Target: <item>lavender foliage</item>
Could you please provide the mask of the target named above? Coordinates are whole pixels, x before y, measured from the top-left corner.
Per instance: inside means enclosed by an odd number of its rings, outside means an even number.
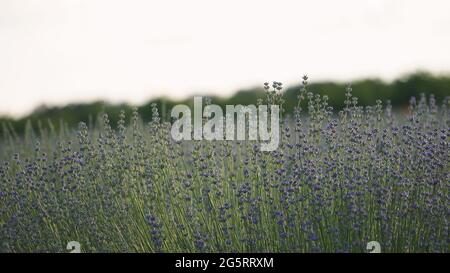
[[[304,78],[297,109],[292,117],[286,115],[281,127],[281,144],[274,152],[260,152],[256,141],[204,141],[174,142],[170,134],[170,123],[160,121],[156,105],[151,107],[155,118],[148,124],[144,124],[135,110],[129,122],[122,112],[118,126],[112,126],[105,114],[91,129],[83,122],[75,132],[64,127],[60,132],[45,129],[35,133],[30,127],[22,139],[8,131],[0,143],[0,252],[64,252],[68,241],[79,240],[85,252],[364,252],[368,241],[379,241],[384,252],[449,252],[450,97],[439,106],[433,97],[412,98],[408,109],[399,114],[379,100],[375,106],[361,107],[348,86],[344,108],[338,112],[328,106],[326,96],[315,95],[307,89],[307,77]],[[266,103],[282,104],[282,83],[264,84],[267,91]]]

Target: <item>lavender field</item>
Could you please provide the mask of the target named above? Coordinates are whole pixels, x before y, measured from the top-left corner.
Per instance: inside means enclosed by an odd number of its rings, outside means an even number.
[[[360,107],[350,87],[346,90],[346,101],[341,109],[332,109],[327,103],[327,97],[310,92],[305,81],[298,97],[299,101],[295,113],[284,113],[280,129],[281,139],[278,149],[271,152],[260,152],[257,141],[175,141],[170,137],[171,123],[160,120],[157,105],[153,106],[153,120],[147,125],[136,110],[131,117],[122,114],[118,124],[111,124],[106,114],[93,127],[81,122],[78,129],[63,128],[59,130],[45,129],[38,131],[29,128],[23,137],[16,136],[12,130],[7,130],[0,143],[0,252],[67,252],[66,245],[69,241],[80,241],[82,252],[367,252],[366,246],[369,241],[379,241],[382,252],[449,252],[450,120],[450,98],[438,102],[432,97],[411,98],[408,111],[394,111],[388,103],[379,101],[372,107]],[[275,89],[267,87],[266,102],[283,104],[282,90],[275,83]]]

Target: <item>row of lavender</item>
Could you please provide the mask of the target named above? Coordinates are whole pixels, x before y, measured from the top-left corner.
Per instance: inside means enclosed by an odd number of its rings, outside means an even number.
[[[63,130],[59,133],[43,131],[37,134],[30,130],[23,140],[7,134],[0,145],[0,250],[8,252],[64,252],[68,241],[78,241],[85,252],[364,252],[368,241],[378,241],[385,252],[449,252],[449,180],[450,99],[446,99],[439,108],[433,98],[412,98],[407,114],[394,113],[388,104],[383,107],[380,101],[374,107],[360,107],[348,88],[344,109],[337,114],[327,103],[327,98],[308,92],[305,78],[296,112],[281,125],[281,144],[275,152],[261,152],[256,142],[207,141],[175,142],[170,137],[170,124],[160,122],[155,105],[152,123],[143,124],[136,111],[127,127],[124,114],[114,130],[105,114],[97,127],[89,128],[82,122],[77,131]],[[276,81],[271,88],[266,84],[268,102],[283,104],[281,84]]]

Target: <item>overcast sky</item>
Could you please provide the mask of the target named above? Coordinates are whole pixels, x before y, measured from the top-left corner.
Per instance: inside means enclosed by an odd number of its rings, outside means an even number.
[[[450,1],[388,0],[292,1],[236,0],[180,0],[137,1],[129,0],[0,0],[0,114],[20,115],[27,113],[41,103],[52,105],[100,99],[141,103],[150,98],[161,95],[179,98],[195,93],[213,92],[217,94],[228,95],[240,88],[252,87],[274,79],[288,84],[297,83],[303,73],[308,73],[312,81],[331,79],[346,81],[367,76],[388,79],[420,69],[441,73],[450,72]]]

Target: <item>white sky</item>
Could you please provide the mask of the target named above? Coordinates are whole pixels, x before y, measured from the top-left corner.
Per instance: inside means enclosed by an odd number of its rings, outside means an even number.
[[[273,79],[289,84],[298,83],[302,74],[307,73],[313,82],[324,79],[349,80],[367,76],[388,79],[420,69],[441,73],[450,71],[450,1],[382,0],[299,1],[229,0],[180,0],[137,1],[129,0],[0,0],[0,114],[21,115],[44,103],[51,105],[93,100],[102,98],[114,102],[125,101],[139,104],[152,97],[163,95],[179,98],[195,93],[211,92],[222,95],[228,95],[240,88],[251,87]]]

